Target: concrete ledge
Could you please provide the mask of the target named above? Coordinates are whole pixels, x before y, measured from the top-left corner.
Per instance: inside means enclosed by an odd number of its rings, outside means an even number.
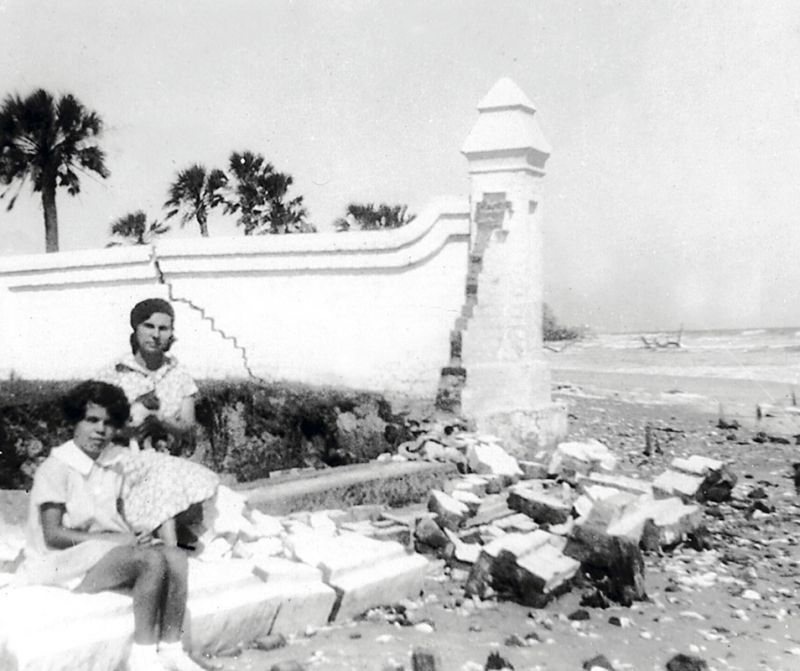
[[[271,571],[259,577],[254,575],[252,562],[233,559],[213,562],[190,561],[185,645],[197,654],[218,652],[238,646],[270,633],[296,634],[308,625],[318,627],[326,624],[337,597],[335,590],[324,584],[320,571],[286,560],[273,560]],[[0,590],[0,669],[11,671],[107,671],[118,668],[125,658],[132,638],[133,628],[132,600],[126,595],[108,592],[92,595],[77,594],[57,587],[30,586]]]
[[[281,515],[304,510],[343,508],[364,504],[384,504],[394,508],[424,500],[432,489],[441,489],[445,481],[457,473],[456,465],[449,463],[419,462],[397,462],[381,463],[374,462],[306,473],[291,477],[261,480],[235,486],[250,505],[268,514]]]

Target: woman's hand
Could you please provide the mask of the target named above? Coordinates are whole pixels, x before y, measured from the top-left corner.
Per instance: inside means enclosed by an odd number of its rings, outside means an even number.
[[[139,544],[138,536],[132,533],[114,532],[104,532],[97,534],[97,538],[110,541],[122,546],[131,546]]]
[[[130,413],[130,422],[132,426],[140,426],[146,419],[146,418],[154,414],[154,411],[150,410],[142,403],[137,400],[131,404]]]

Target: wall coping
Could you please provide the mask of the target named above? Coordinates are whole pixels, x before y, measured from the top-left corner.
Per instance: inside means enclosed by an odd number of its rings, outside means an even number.
[[[148,266],[157,258],[163,273],[196,272],[203,267],[209,272],[256,270],[261,269],[286,270],[306,268],[391,267],[410,265],[422,260],[442,245],[450,235],[469,235],[469,204],[466,199],[442,197],[430,204],[408,225],[388,231],[360,231],[242,237],[231,236],[203,239],[164,240],[153,245],[93,249],[44,254],[22,255],[0,258],[0,283],[15,286],[41,283],[42,279],[18,282],[23,276],[47,275],[53,272],[63,272],[82,277],[88,272],[127,266]],[[437,227],[437,221],[451,225]]]

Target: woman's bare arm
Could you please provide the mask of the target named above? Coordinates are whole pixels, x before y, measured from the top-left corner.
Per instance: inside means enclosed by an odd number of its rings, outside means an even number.
[[[132,534],[127,534],[119,532],[89,532],[72,529],[63,526],[63,517],[65,513],[65,505],[56,503],[45,503],[40,506],[40,516],[45,543],[50,549],[64,549],[72,547],[86,541],[96,539],[111,540],[123,544],[136,544],[136,537]]]

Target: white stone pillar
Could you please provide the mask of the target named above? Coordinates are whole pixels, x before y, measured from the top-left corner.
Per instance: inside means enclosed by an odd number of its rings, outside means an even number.
[[[550,373],[542,352],[542,183],[550,148],[535,119],[535,107],[511,79],[503,78],[496,84],[478,106],[480,115],[462,150],[468,160],[471,182],[472,254],[480,269],[470,281],[477,285],[477,300],[463,335],[462,357],[467,379],[462,394],[462,414],[476,423],[478,430],[501,436],[521,453],[552,443],[566,433],[566,408],[551,402]]]

